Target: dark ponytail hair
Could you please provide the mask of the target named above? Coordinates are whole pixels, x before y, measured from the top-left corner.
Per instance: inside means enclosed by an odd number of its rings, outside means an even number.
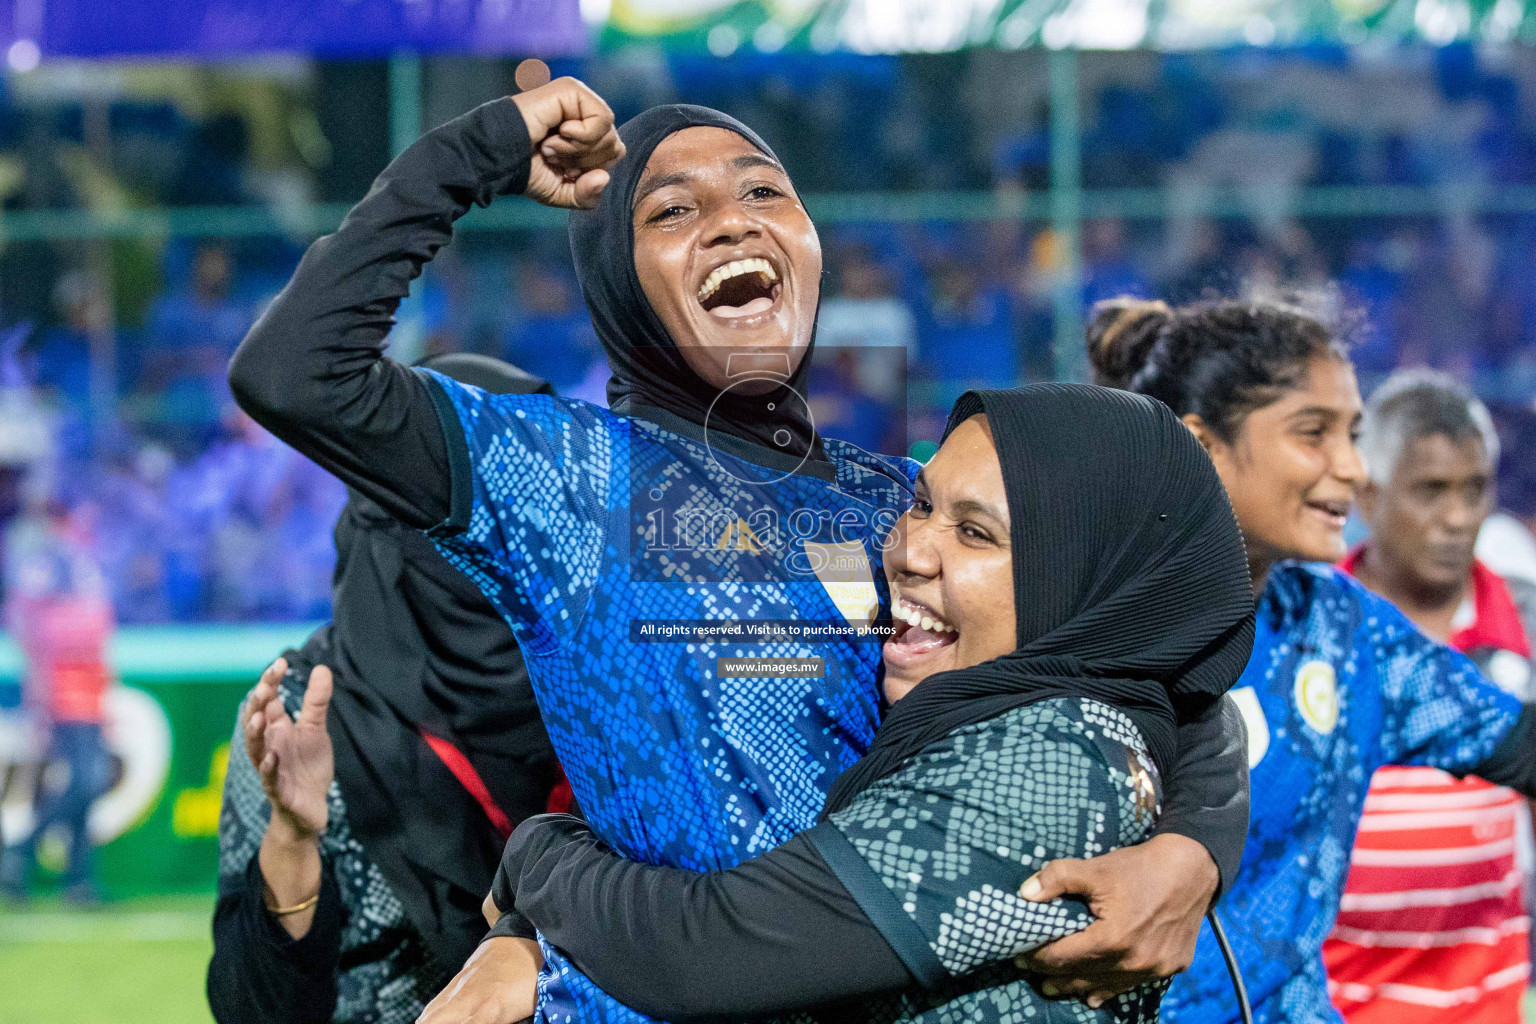
[[[1098,356],[1090,331],[1090,352],[1097,370],[1108,378],[1102,367],[1126,366],[1124,389],[1159,399],[1181,416],[1197,414],[1220,440],[1233,442],[1248,414],[1267,405],[1300,383],[1311,359],[1318,357],[1348,359],[1346,345],[1320,320],[1300,308],[1276,301],[1216,300],[1174,309],[1149,343],[1128,330],[1102,342],[1114,350]]]
[[[1171,319],[1173,311],[1165,302],[1122,296],[1096,302],[1092,308],[1087,329],[1088,354],[1093,370],[1093,384],[1125,390],[1146,359],[1161,330]]]

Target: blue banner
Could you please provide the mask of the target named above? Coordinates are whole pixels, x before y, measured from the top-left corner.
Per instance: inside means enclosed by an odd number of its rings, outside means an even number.
[[[0,42],[10,53],[18,41],[35,43],[43,59],[53,56],[102,57],[166,55],[213,58],[267,52],[291,52],[334,57],[378,56],[400,50],[548,56],[581,53],[588,48],[588,33],[581,19],[578,0],[46,0],[0,0]]]

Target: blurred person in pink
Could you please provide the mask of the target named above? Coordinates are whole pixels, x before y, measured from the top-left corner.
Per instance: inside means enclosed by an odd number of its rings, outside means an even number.
[[[1432,767],[1383,767],[1371,779],[1336,927],[1323,949],[1333,1002],[1352,1024],[1515,1024],[1530,971],[1529,921],[1516,847],[1529,826],[1524,799],[1514,791],[1471,776],[1461,780]],[[1350,554],[1341,567],[1399,607],[1423,632],[1468,654],[1487,678],[1522,700],[1530,700],[1532,668],[1529,624],[1523,621],[1513,591],[1530,585],[1503,579],[1473,556],[1475,541],[1493,506],[1498,437],[1486,408],[1455,380],[1439,372],[1401,371],[1383,383],[1367,407],[1361,442],[1370,475],[1360,494],[1360,511],[1372,530],[1372,540]]]
[[[103,700],[112,679],[105,654],[115,623],[102,572],[63,507],[51,503],[42,513],[27,516],[13,526],[7,538],[6,620],[26,659],[25,697],[48,732],[47,766],[64,765],[68,779],[62,786],[47,784],[53,772],[46,772],[31,833],[6,853],[0,883],[10,897],[24,900],[37,858],[39,840],[54,826],[62,826],[68,837],[68,856],[63,880],[66,899],[83,904],[98,900],[92,869],[92,844],[87,825],[91,805],[106,787],[107,761],[103,737]]]

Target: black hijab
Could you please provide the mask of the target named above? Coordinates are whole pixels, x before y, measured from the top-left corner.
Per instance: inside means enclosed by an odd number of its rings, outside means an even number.
[[[569,236],[576,272],[588,310],[613,374],[607,389],[611,409],[621,414],[639,416],[691,437],[701,438],[707,421],[711,441],[721,435],[749,443],[756,451],[734,448],[733,452],[748,458],[766,456],[770,465],[787,455],[798,461],[808,453],[813,459],[821,457],[820,443],[804,403],[814,337],[796,370],[780,387],[758,396],[718,390],[699,377],[687,364],[646,297],[635,270],[632,208],[635,192],[651,154],[670,135],[691,127],[716,127],[736,133],[768,157],[778,160],[768,145],[746,125],[718,111],[697,105],[673,104],[650,108],[619,128],[627,153],[610,171],[611,179],[595,209],[570,213]],[[790,432],[787,445],[774,435],[783,428]]]
[[[1016,389],[967,392],[953,408],[945,436],[971,416],[985,413],[999,454],[1009,511],[1018,650],[980,665],[930,676],[890,708],[866,757],[836,780],[822,816],[846,806],[852,797],[946,734],[1021,706],[1054,697],[1087,697],[1117,707],[1136,722],[1159,769],[1166,772],[1177,754],[1176,724],[1197,715],[1229,689],[1246,667],[1254,636],[1254,605],[1242,536],[1215,467],[1190,431],[1161,402],[1087,384],[1038,384]]]
[[[337,563],[333,584],[334,619],[288,659],[301,673],[317,663],[332,667],[336,684],[327,724],[335,753],[336,778],[347,805],[350,829],[381,870],[442,969],[455,971],[474,950],[486,930],[479,906],[492,881],[504,841],[484,809],[423,739],[422,731],[447,741],[465,757],[510,825],[542,811],[558,775],[557,763],[541,722],[519,648],[508,625],[470,581],[445,561],[422,532],[401,525],[374,503],[353,490],[335,528]],[[496,359],[456,353],[421,364],[494,393],[551,393],[548,384]]]

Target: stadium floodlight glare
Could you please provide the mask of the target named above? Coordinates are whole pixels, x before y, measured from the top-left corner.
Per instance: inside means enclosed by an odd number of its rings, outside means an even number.
[[[39,46],[33,39],[22,38],[17,40],[7,49],[7,65],[10,70],[17,73],[28,73],[39,67],[41,54]]]

